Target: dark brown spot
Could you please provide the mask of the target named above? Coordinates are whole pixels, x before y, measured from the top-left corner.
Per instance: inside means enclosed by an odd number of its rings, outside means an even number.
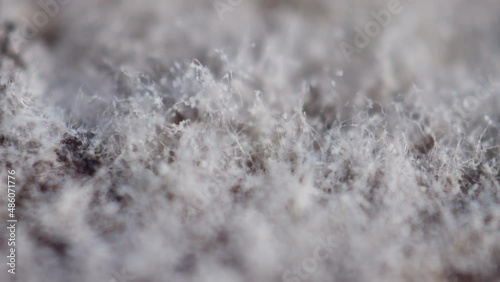
[[[427,135],[415,144],[412,151],[416,154],[425,155],[432,151],[434,149],[435,145],[435,141],[433,137],[429,135]]]

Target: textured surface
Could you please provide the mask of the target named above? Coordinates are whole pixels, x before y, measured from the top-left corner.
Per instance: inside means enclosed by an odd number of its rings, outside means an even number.
[[[120,1],[67,1],[30,40],[11,40],[11,53],[3,51],[0,78],[0,157],[2,178],[12,168],[17,174],[18,256],[16,281],[219,281],[500,281],[500,188],[499,184],[500,76],[499,1],[400,1],[400,7],[374,36],[365,36],[361,49],[356,44],[358,26],[362,31],[391,1],[330,0],[254,1],[173,1],[162,0]],[[18,36],[23,30],[23,16],[30,20],[41,6],[12,0],[0,0],[0,20],[16,22]],[[7,256],[6,232],[1,231],[0,256]],[[0,282],[13,278],[2,266]],[[21,57],[27,68],[18,68],[13,53]],[[2,188],[0,206],[6,206],[6,191]],[[6,208],[1,208],[0,219],[8,218]],[[6,28],[2,28],[0,40],[5,40]],[[321,246],[321,261],[314,255]]]

